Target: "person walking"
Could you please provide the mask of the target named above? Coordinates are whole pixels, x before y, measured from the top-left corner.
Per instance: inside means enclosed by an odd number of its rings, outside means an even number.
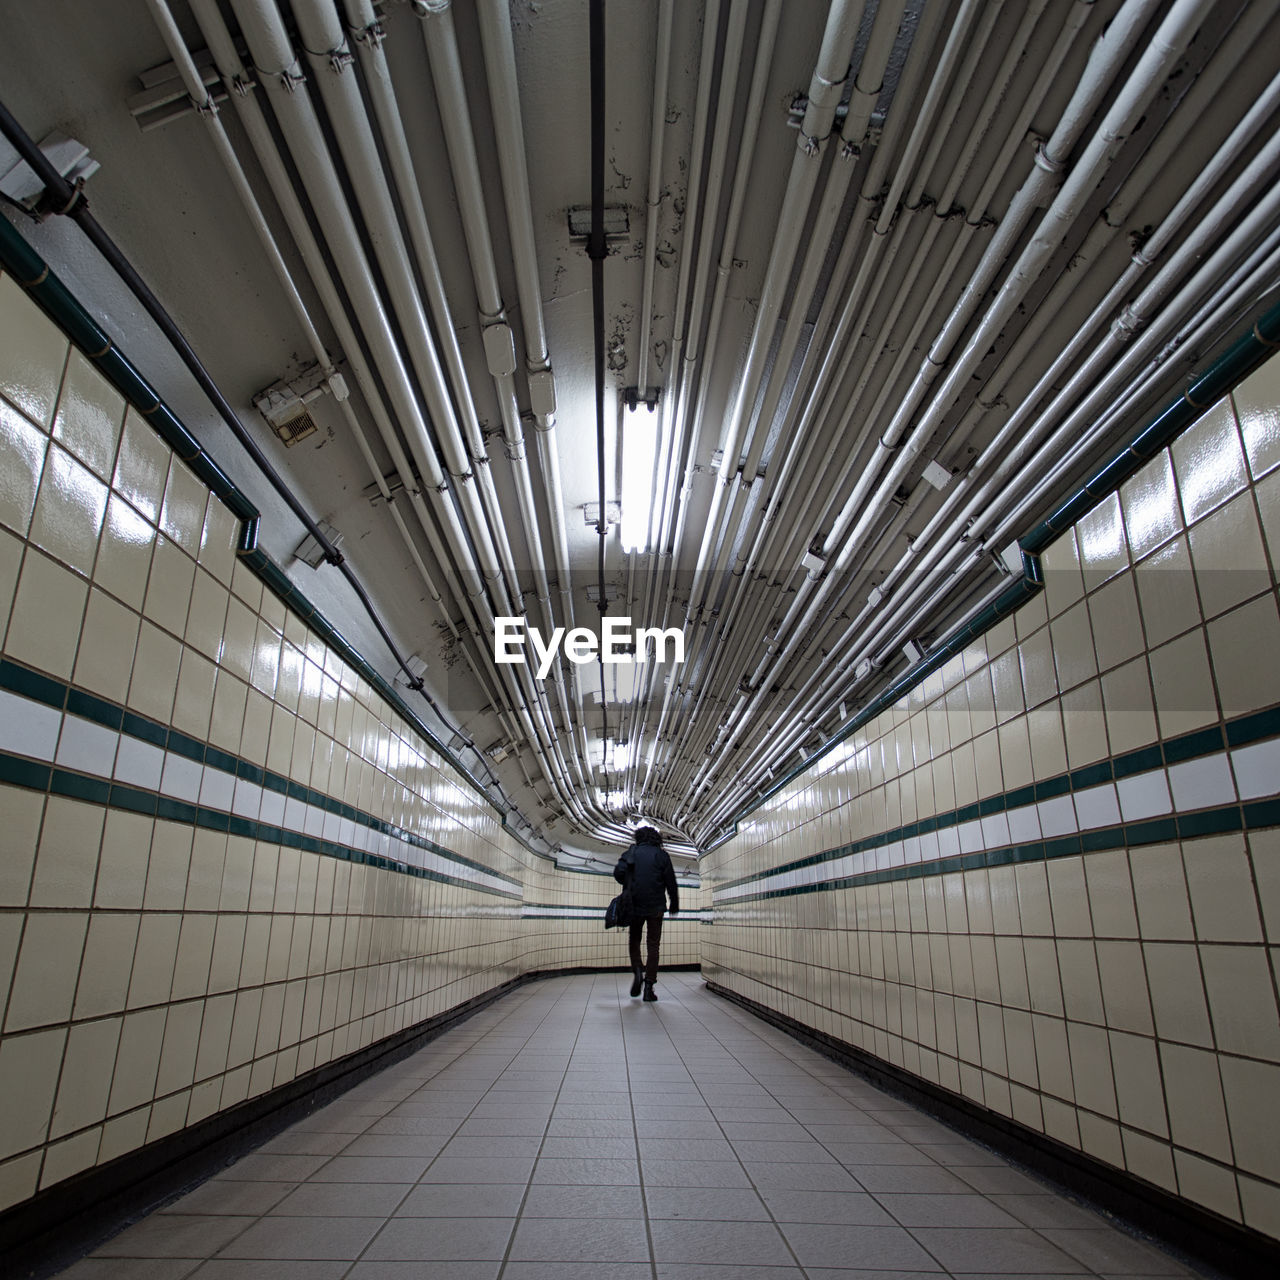
[[[660,832],[649,826],[641,826],[635,830],[634,842],[624,853],[615,866],[614,877],[621,885],[631,884],[634,907],[634,914],[629,933],[630,960],[634,978],[630,992],[631,997],[639,996],[643,985],[643,1001],[650,1002],[658,1000],[654,990],[658,966],[664,907],[668,898],[670,915],[675,916],[679,911],[677,882],[670,858],[663,847]],[[647,932],[647,953],[643,966],[641,959],[642,932]]]

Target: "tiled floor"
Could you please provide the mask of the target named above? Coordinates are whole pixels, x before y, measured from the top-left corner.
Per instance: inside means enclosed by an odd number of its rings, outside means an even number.
[[[696,973],[662,974],[656,1006],[630,1000],[621,975],[552,979],[524,986],[245,1157],[189,1194],[124,1231],[62,1274],[69,1280],[434,1280],[829,1280],[963,1276],[1187,1276],[1175,1259],[1119,1231],[977,1146],[706,991]]]

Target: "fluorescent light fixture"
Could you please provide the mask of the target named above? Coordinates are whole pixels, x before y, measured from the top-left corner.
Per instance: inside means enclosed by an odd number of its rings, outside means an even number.
[[[642,402],[633,404],[624,402],[622,429],[621,517],[620,524],[621,544],[624,551],[645,551],[649,549],[649,535],[655,485],[655,469],[658,447],[659,418],[655,408]]]

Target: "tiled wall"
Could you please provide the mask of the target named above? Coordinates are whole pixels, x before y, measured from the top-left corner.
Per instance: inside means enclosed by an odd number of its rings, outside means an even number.
[[[529,853],[504,830],[496,813],[364,678],[284,606],[236,556],[238,523],[9,278],[0,275],[0,1097],[0,1208],[273,1088],[536,968],[624,962],[625,943],[600,927],[612,880],[561,871]],[[524,902],[595,906],[591,922],[523,917]],[[668,958],[696,959],[697,924],[673,929]]]
[[[1280,656],[1275,566],[1280,559],[1280,359],[1270,361],[1046,552],[1046,590],[752,813],[701,868],[712,893],[714,921],[703,933],[706,978],[1228,1218],[1280,1236],[1280,1024],[1275,996],[1280,914]]]

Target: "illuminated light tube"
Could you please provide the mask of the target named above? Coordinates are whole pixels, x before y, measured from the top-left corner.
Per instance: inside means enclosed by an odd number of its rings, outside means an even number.
[[[622,460],[620,533],[622,550],[642,552],[649,550],[649,532],[654,493],[655,471],[658,448],[659,418],[653,407],[641,402],[635,405],[624,403],[622,422]]]

